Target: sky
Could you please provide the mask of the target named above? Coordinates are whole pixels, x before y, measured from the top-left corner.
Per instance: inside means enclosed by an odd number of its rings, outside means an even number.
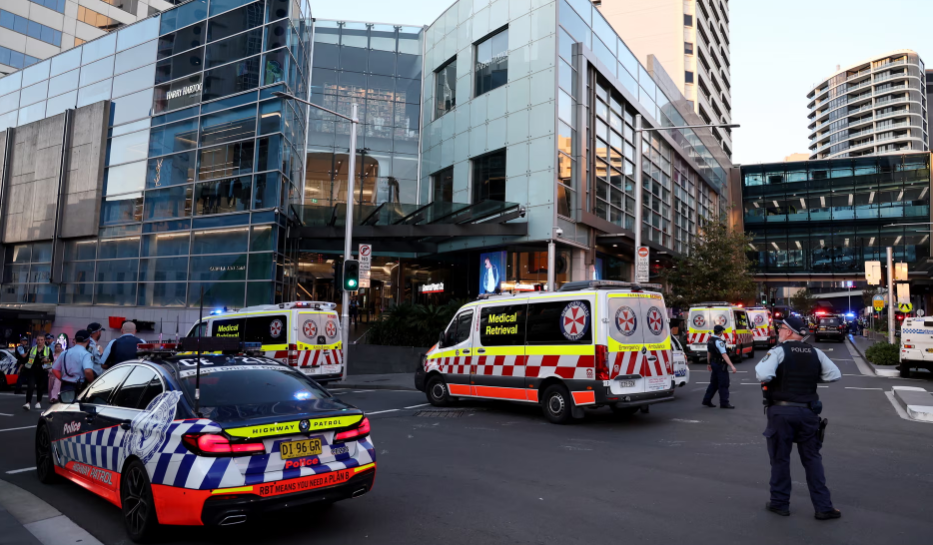
[[[913,49],[933,70],[933,34],[929,30],[933,15],[933,0],[784,0],[777,2],[758,0],[731,0],[730,5],[730,27],[733,122],[742,126],[733,130],[734,163],[742,164],[782,161],[787,154],[808,152],[807,92],[817,83],[835,73],[837,64],[842,68],[897,49]],[[315,18],[360,20],[421,26],[430,24],[452,4],[453,0],[309,0]]]

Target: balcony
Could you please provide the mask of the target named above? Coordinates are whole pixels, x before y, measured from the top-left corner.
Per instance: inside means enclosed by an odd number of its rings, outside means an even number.
[[[908,101],[908,97],[901,97],[903,98],[885,99],[879,99],[874,102],[875,107],[888,104],[893,104],[904,103]]]
[[[875,116],[874,120],[880,120],[889,118],[894,117],[901,117],[911,115],[920,115],[915,112],[911,112],[908,110],[898,110],[900,111],[891,112]]]

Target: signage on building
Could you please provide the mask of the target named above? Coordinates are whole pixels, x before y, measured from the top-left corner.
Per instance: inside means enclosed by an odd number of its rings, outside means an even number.
[[[869,285],[879,285],[881,280],[881,261],[865,261],[865,271],[866,279]]]
[[[421,285],[419,289],[421,293],[425,294],[440,293],[444,293],[444,285],[443,281],[438,283],[428,284]]]
[[[897,301],[899,304],[901,306],[910,304],[910,285],[906,283],[901,284],[897,284],[896,289]],[[910,312],[906,311],[900,310],[903,312]]]
[[[358,248],[359,260],[360,267],[359,270],[359,288],[369,288],[371,284],[371,271],[372,249],[372,245],[366,244],[360,244]]]
[[[908,281],[908,267],[907,263],[896,263],[894,273],[894,281]]]
[[[189,95],[195,93],[199,93],[202,89],[202,83],[196,83],[191,85],[187,85],[178,89],[174,89],[170,91],[166,94],[166,99],[169,100]]]
[[[635,274],[635,282],[648,282],[650,278],[650,251],[648,247],[644,246],[639,246],[636,253]]]

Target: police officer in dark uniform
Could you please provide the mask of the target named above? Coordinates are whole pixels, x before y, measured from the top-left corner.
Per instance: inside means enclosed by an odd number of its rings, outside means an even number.
[[[809,333],[807,325],[798,317],[788,316],[779,327],[780,345],[771,349],[756,367],[756,376],[762,383],[768,420],[765,436],[771,464],[770,499],[766,504],[767,510],[788,517],[791,488],[790,455],[795,442],[803,466],[816,519],[823,520],[841,518],[841,512],[833,507],[829,490],[826,485],[820,450],[826,421],[819,418],[822,407],[817,391],[817,383],[837,381],[842,377],[839,369],[823,352],[801,340]]]
[[[143,339],[136,337],[136,324],[131,321],[125,321],[121,327],[122,335],[109,343],[104,351],[101,360],[103,364],[103,368],[106,369],[123,362],[136,358],[137,354],[138,344],[146,343]]]
[[[724,330],[723,325],[715,325],[713,334],[707,343],[708,368],[711,372],[710,381],[702,403],[708,407],[716,407],[711,401],[718,389],[719,394],[720,408],[727,409],[734,409],[735,407],[729,403],[729,388],[730,382],[729,371],[736,374],[736,370],[728,355],[725,342],[720,336]]]

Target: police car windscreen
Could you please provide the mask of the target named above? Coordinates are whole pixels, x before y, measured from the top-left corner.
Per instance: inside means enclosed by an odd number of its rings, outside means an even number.
[[[840,325],[840,322],[838,318],[822,318],[820,321],[819,325],[822,326],[836,326]]]
[[[291,371],[286,368],[281,369],[271,366],[240,366],[203,367],[200,379],[200,409],[203,417],[219,422],[265,416],[277,416],[304,413],[320,409],[321,400],[332,399],[330,395],[303,375]],[[195,375],[187,369],[180,373],[180,380],[190,400],[194,399]]]

